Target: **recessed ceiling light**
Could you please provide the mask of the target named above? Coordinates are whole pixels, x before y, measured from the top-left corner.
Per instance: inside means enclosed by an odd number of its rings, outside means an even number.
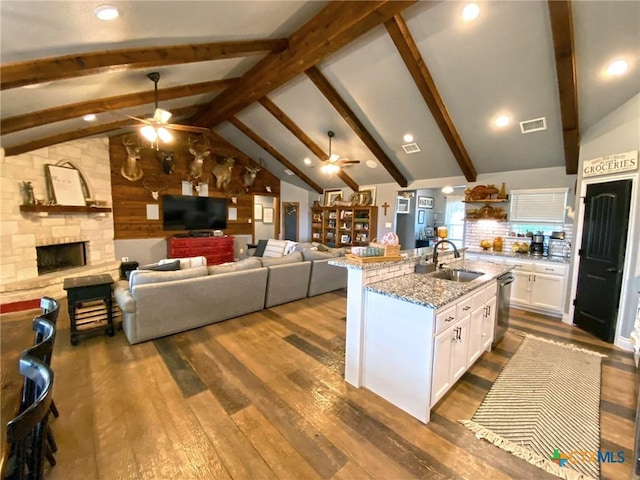
[[[104,21],[115,20],[119,15],[119,10],[114,6],[105,4],[97,6],[94,10],[94,13],[97,18]]]
[[[463,9],[462,13],[462,17],[465,22],[471,21],[478,17],[480,10],[477,4],[473,3],[468,3]]]
[[[404,142],[408,143],[413,142],[414,138],[412,134],[408,133],[403,136],[403,138]]]
[[[306,165],[310,165],[312,163],[310,159],[309,158],[305,158],[304,161],[304,162]]]
[[[378,165],[377,162],[376,162],[372,160],[367,160],[365,163],[367,167],[372,168],[377,168]]]
[[[609,75],[616,76],[624,74],[628,69],[628,63],[624,60],[619,59],[610,63],[607,67],[607,72]]]
[[[454,190],[452,186],[446,186],[442,188],[441,191],[446,194],[450,194],[453,193]]]
[[[83,116],[83,120],[87,121],[88,122],[95,121],[96,119],[96,115],[94,114],[88,114]]]
[[[510,122],[510,118],[504,115],[501,115],[496,118],[494,122],[496,126],[500,127],[504,127],[508,125]]]

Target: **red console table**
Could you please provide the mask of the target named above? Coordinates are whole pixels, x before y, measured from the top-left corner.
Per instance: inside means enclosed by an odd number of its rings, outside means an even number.
[[[167,241],[169,258],[181,258],[201,256],[206,257],[208,265],[214,265],[234,261],[234,237],[230,236],[222,237],[199,237],[177,238],[169,238]]]

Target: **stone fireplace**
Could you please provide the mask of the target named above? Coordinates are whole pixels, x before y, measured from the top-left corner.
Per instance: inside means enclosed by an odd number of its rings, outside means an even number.
[[[41,275],[76,267],[81,267],[86,265],[86,242],[75,242],[71,243],[65,243],[49,245],[45,245],[36,247],[37,266],[38,274]]]
[[[60,299],[67,294],[62,287],[65,278],[104,273],[109,273],[117,280],[119,263],[114,256],[114,233],[112,212],[86,212],[60,209],[51,211],[21,212],[20,207],[23,198],[21,188],[22,181],[28,180],[32,183],[36,199],[47,200],[47,192],[44,165],[71,161],[81,170],[90,185],[91,198],[111,204],[110,164],[108,138],[95,138],[69,142],[6,158],[0,148],[0,189],[2,196],[0,208],[0,311],[4,306],[33,300],[45,295]]]

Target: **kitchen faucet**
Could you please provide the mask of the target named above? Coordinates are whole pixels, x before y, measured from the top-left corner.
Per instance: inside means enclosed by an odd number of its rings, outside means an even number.
[[[435,266],[436,270],[438,269],[438,265],[437,261],[438,257],[438,253],[437,246],[443,243],[448,243],[453,246],[454,252],[454,257],[456,258],[460,258],[460,254],[455,244],[449,240],[444,239],[437,241],[433,246],[433,263]],[[442,266],[439,267],[442,268]]]

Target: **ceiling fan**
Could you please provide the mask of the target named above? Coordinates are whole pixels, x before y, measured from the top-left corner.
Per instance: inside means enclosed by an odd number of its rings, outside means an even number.
[[[150,80],[154,82],[155,100],[155,108],[153,116],[149,118],[141,118],[132,116],[128,116],[144,124],[140,130],[140,133],[153,144],[158,145],[158,140],[167,143],[172,141],[173,137],[170,130],[196,132],[202,133],[211,132],[208,128],[168,123],[172,115],[169,111],[162,109],[158,107],[158,84],[160,77],[160,72],[152,72],[146,75]]]
[[[347,166],[360,163],[360,160],[350,160],[346,158],[341,158],[340,155],[332,153],[332,139],[336,134],[332,131],[328,131],[327,134],[329,138],[329,155],[327,159],[323,161],[320,168],[322,172],[330,175],[338,173],[341,168]]]

